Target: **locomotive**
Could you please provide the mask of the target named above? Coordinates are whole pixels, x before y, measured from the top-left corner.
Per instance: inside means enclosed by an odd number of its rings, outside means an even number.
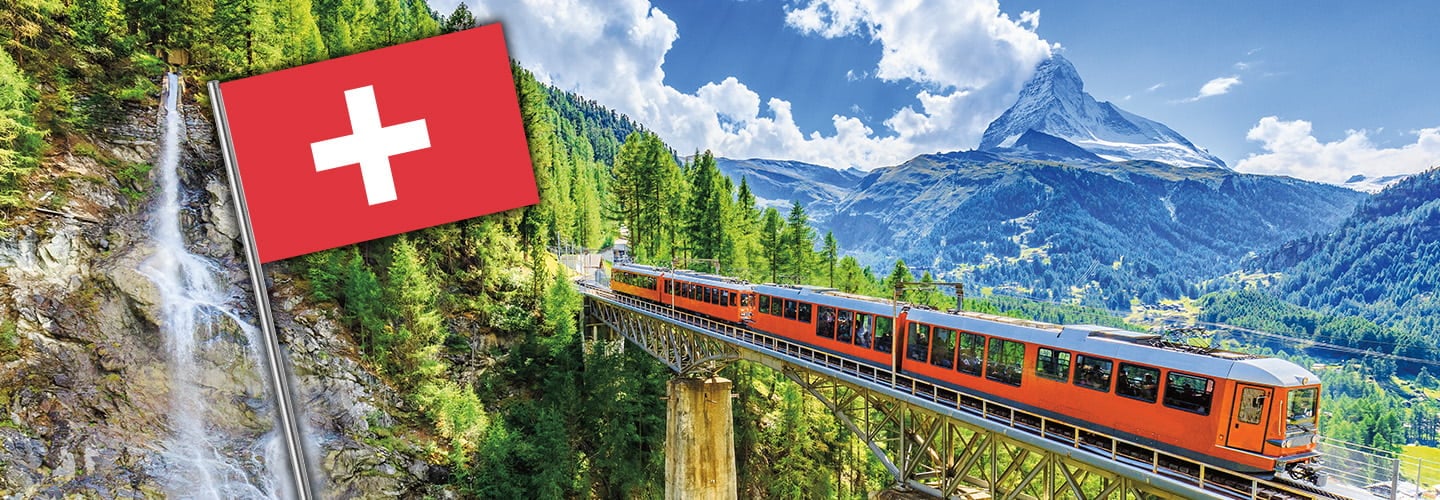
[[[972,396],[981,397],[1089,430],[1101,432],[1182,457],[1239,472],[1267,476],[1285,470],[1293,477],[1314,477],[1320,390],[1320,377],[1286,360],[1198,348],[1164,341],[1160,335],[1092,325],[1059,325],[973,312],[944,312],[810,286],[755,284],[716,275],[618,262],[612,269],[612,291],[778,336],[877,368],[914,377]]]

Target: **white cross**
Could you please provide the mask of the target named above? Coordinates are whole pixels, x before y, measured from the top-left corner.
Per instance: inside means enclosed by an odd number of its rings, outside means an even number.
[[[397,200],[389,157],[430,147],[430,139],[424,119],[381,128],[373,85],[344,91],[353,134],[310,143],[317,172],[359,164],[369,206]]]

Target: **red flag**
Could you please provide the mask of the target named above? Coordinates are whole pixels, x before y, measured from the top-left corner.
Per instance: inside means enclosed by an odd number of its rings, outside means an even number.
[[[261,263],[533,204],[538,197],[501,25],[492,25],[220,84],[225,120]]]

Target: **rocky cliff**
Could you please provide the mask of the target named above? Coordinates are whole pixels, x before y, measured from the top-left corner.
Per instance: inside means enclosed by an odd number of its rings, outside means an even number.
[[[173,493],[173,461],[167,441],[177,423],[171,420],[172,363],[161,328],[160,290],[141,270],[156,250],[148,235],[148,213],[154,202],[149,182],[116,179],[116,165],[151,164],[159,153],[160,119],[154,107],[131,107],[120,121],[90,135],[58,139],[42,167],[44,176],[65,181],[66,193],[30,193],[51,211],[8,215],[9,226],[0,237],[0,497],[108,497],[159,496]],[[323,470],[332,496],[392,496],[419,491],[445,472],[428,465],[423,451],[385,442],[393,412],[404,411],[401,400],[360,361],[349,336],[325,308],[308,304],[280,268],[272,271],[273,298],[284,341],[289,344],[311,442],[311,457]],[[234,473],[249,480],[262,475],[273,421],[269,390],[255,366],[243,329],[255,316],[239,250],[237,226],[208,108],[187,98],[180,178],[183,188],[181,223],[190,252],[211,258],[228,290],[234,319],[219,317],[200,341],[198,385],[206,402],[206,432],[232,436],[215,452],[232,457],[255,455]]]

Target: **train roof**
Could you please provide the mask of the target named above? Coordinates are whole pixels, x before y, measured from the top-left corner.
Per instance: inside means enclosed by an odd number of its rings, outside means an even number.
[[[751,289],[751,285],[746,281],[738,279],[711,274],[685,270],[673,270],[666,273],[665,278],[703,284],[720,288],[741,291],[747,291]]]
[[[1269,386],[1286,387],[1314,384],[1320,379],[1308,370],[1288,361],[1226,351],[1218,351],[1167,342],[1160,335],[1095,325],[1059,325],[972,313],[949,313],[925,310],[911,310],[908,319],[938,326],[1043,345],[1068,351],[1178,370],[1184,372]]]
[[[612,267],[613,270],[621,270],[654,276],[658,276],[667,270],[652,266],[628,262],[615,263]]]
[[[772,296],[804,301],[822,305],[889,317],[894,317],[896,310],[890,301],[844,293],[836,289],[803,285],[784,285],[764,284],[753,286],[755,292]]]
[[[708,286],[743,291],[747,290],[751,287],[748,282],[733,278],[686,270],[676,270],[640,264],[628,263],[617,263],[611,269],[616,270],[651,276],[704,284]]]

